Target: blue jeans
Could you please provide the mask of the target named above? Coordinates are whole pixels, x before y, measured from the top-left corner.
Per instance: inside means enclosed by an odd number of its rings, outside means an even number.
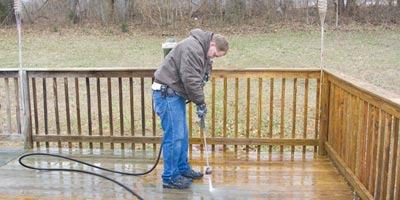
[[[162,147],[164,163],[164,171],[162,175],[163,182],[168,183],[178,178],[180,174],[186,173],[191,170],[188,160],[188,128],[186,118],[186,104],[183,98],[177,94],[163,98],[160,91],[152,91],[154,106],[154,110],[161,119],[161,124],[164,134],[162,143],[163,147]]]

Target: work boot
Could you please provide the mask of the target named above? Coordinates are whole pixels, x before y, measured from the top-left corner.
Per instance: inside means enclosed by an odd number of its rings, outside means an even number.
[[[195,170],[192,170],[186,173],[182,174],[181,175],[187,178],[194,179],[201,179],[203,177],[203,173],[194,171]]]
[[[180,176],[178,177],[172,181],[168,183],[163,182],[163,188],[182,189],[186,189],[189,188],[192,182],[192,180],[188,178],[181,176]]]

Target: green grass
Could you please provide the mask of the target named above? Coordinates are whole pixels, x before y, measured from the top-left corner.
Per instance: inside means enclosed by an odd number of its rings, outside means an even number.
[[[23,66],[28,68],[99,67],[155,67],[161,62],[163,55],[161,45],[167,37],[133,30],[127,33],[122,33],[117,29],[92,29],[83,27],[75,29],[65,29],[59,28],[57,32],[34,30],[26,28],[22,30],[23,44]],[[376,28],[345,30],[338,30],[328,29],[325,34],[325,40],[324,67],[337,69],[357,78],[374,84],[400,94],[400,69],[400,39],[399,28],[395,27],[390,29]],[[316,27],[310,30],[293,32],[286,30],[280,30],[269,33],[256,33],[226,34],[230,42],[230,50],[227,56],[215,60],[214,68],[242,68],[275,67],[320,68],[320,29]],[[17,31],[15,27],[0,28],[0,68],[13,68],[18,67]],[[178,41],[187,36],[175,36]]]

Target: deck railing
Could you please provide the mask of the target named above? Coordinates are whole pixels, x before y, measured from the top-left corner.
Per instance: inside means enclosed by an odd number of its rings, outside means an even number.
[[[191,150],[198,147],[202,149],[203,134],[207,134],[209,143],[214,149],[250,152],[274,151],[299,152],[305,153],[318,151],[320,155],[328,155],[362,199],[399,199],[400,193],[399,133],[400,99],[387,94],[366,84],[355,81],[351,78],[332,70],[323,70],[322,89],[320,91],[320,69],[249,69],[233,70],[213,69],[212,78],[205,88],[206,100],[209,110],[206,121],[206,130],[202,131],[193,104],[189,103],[187,109]],[[17,69],[0,69],[0,141],[25,141],[26,148],[41,147],[106,149],[158,149],[162,139],[162,133],[158,117],[153,113],[151,93],[154,69],[27,69],[23,75],[26,85],[22,87],[25,94],[21,96],[20,77]],[[22,117],[22,102],[26,102],[27,115]],[[28,123],[27,129],[21,128],[25,119]]]
[[[162,131],[152,107],[151,86],[155,69],[27,69],[26,73],[29,128],[26,134],[29,148],[38,147],[95,148],[133,148],[137,149],[156,148],[162,139]],[[316,152],[318,144],[318,115],[319,79],[320,71],[316,69],[263,69],[229,70],[215,69],[212,74],[212,78],[205,88],[206,100],[209,112],[206,122],[206,132],[213,149],[220,146],[224,149],[243,149],[248,152],[253,150],[262,151],[307,151]],[[3,139],[12,138],[16,141],[22,133],[21,128],[18,70],[1,70],[0,90],[4,91],[1,98],[6,99],[5,108],[1,109],[2,117],[0,134]],[[188,106],[188,122],[191,145],[202,144],[203,132],[200,128],[199,121],[191,103]]]
[[[21,129],[21,109],[20,88],[19,83],[20,85],[18,70],[12,69],[5,69],[0,72],[0,90],[1,88],[0,99],[0,141],[23,141]]]
[[[352,78],[338,72],[324,70],[323,82],[321,124],[321,140],[327,142],[322,142],[320,148],[322,155],[325,149],[332,160],[353,187],[359,196],[363,199],[400,199],[400,189],[399,136],[400,100],[399,96],[385,92],[380,89],[367,84],[356,81]]]

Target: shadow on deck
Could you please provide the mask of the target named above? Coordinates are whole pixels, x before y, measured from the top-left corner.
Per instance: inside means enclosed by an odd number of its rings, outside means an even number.
[[[250,153],[230,151],[226,152],[213,152],[210,158],[210,163],[213,172],[211,176],[206,176],[201,180],[194,181],[190,189],[183,190],[167,189],[162,188],[161,175],[163,171],[162,159],[155,170],[150,174],[140,177],[119,175],[92,169],[86,166],[57,158],[40,156],[24,158],[24,163],[37,167],[44,167],[75,169],[93,171],[117,180],[131,188],[145,199],[326,199],[354,199],[352,189],[327,157],[320,157],[313,153],[281,153],[277,152],[271,153]],[[136,199],[129,192],[116,184],[98,177],[80,173],[36,171],[22,167],[18,162],[18,158],[16,157],[0,168],[0,199]],[[151,167],[155,161],[158,151],[152,151],[90,150],[86,149],[80,150],[60,149],[41,150],[35,149],[28,152],[42,152],[59,154],[85,161],[103,167],[126,172],[142,172]],[[200,151],[193,150],[189,157],[193,169],[204,171],[206,166],[204,154]]]

